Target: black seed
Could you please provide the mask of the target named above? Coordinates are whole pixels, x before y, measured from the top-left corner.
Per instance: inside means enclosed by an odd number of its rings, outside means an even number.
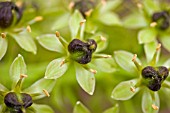
[[[155,12],[152,16],[152,20],[155,21],[160,20],[158,19],[162,18],[166,19],[166,15],[167,15],[169,14],[165,11],[161,11],[163,12]]]
[[[158,73],[159,77],[161,77],[164,81],[166,79],[169,74],[169,70],[165,67],[163,66],[159,66],[158,69]]]
[[[160,29],[165,30],[168,28],[170,23],[169,24],[169,20],[164,20],[161,26],[160,25]]]
[[[17,15],[17,20],[16,22],[17,24],[20,20],[22,16],[22,12],[20,8],[19,8],[12,2],[0,2],[0,27],[2,28],[6,28],[10,26],[12,24],[14,16],[12,11],[15,10]]]
[[[161,66],[154,68],[152,66],[149,66],[145,67],[142,71],[142,76],[145,80],[146,82],[147,80],[146,84],[149,89],[153,91],[158,91],[161,87],[162,82],[166,79],[169,74],[169,71],[166,67],[162,66]]]
[[[142,70],[142,74],[143,78],[152,78],[156,76],[157,76],[157,71],[153,68],[154,67],[148,66],[146,67]]]
[[[82,41],[77,39],[73,39],[70,43],[68,47],[68,51],[71,53],[73,53],[77,51],[83,51],[83,47],[87,46],[87,44],[83,42]]]
[[[85,12],[89,11],[89,10],[94,8],[95,6],[94,2],[90,0],[79,0],[81,1],[77,1],[74,6],[74,9],[78,9],[80,11],[84,18],[86,18]]]
[[[166,30],[169,26],[170,22],[169,24],[169,13],[167,11],[164,11],[160,12],[155,12],[152,16],[152,21],[156,22],[160,25],[158,25],[161,30]]]
[[[23,93],[17,94],[13,92],[11,92],[7,94],[4,98],[4,103],[5,103],[7,107],[12,108],[13,111],[18,111],[15,113],[22,113],[21,107],[22,109],[22,107],[26,108],[32,105],[33,101],[32,103],[32,98],[29,94]],[[22,96],[20,97],[21,99],[19,102],[18,96]]]
[[[68,50],[71,55],[71,58],[78,62],[78,63],[82,64],[86,64],[90,62],[92,57],[92,53],[96,50],[97,46],[97,44],[94,40],[90,39],[89,39],[87,43],[80,41],[82,40],[77,39],[73,39],[68,46]]]
[[[4,98],[4,103],[5,103],[7,107],[13,108],[18,110],[19,109],[22,107],[22,103],[19,102],[17,96],[14,92],[11,92],[7,94]]]
[[[150,90],[154,91],[158,91],[161,87],[161,81],[160,83],[159,79],[152,79],[154,80],[150,80],[147,86]]]
[[[97,42],[96,44],[95,40],[91,39],[88,39],[88,41],[89,49],[92,50],[93,53],[95,51],[97,47]]]
[[[21,93],[22,97],[23,105],[24,108],[26,108],[32,105],[33,101],[32,103],[32,98],[29,94],[23,93]]]

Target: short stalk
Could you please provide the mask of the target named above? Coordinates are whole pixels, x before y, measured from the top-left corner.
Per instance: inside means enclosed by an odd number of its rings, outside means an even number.
[[[139,72],[140,71],[142,70],[142,66],[136,61],[137,55],[136,53],[132,59],[132,61],[133,61],[135,65]]]
[[[160,47],[161,49],[161,44],[158,44],[157,49],[156,47],[156,52],[155,52],[153,57],[150,63],[151,66],[155,66],[157,61],[157,56],[159,55]]]
[[[75,37],[78,39],[83,40],[84,34],[85,24],[86,20],[84,18],[84,20],[80,22],[80,25],[77,36]]]
[[[59,32],[57,30],[56,32],[56,36],[64,47],[67,48],[68,44],[68,42],[62,37],[61,36]]]

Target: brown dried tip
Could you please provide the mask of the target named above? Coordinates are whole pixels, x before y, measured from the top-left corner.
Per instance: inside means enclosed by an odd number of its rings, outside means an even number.
[[[5,33],[1,33],[1,37],[4,38],[6,38],[6,34]]]
[[[68,7],[70,10],[73,9],[73,8],[75,4],[76,3],[72,1],[72,3],[71,1]]]
[[[23,1],[19,0],[21,1],[17,1],[15,4],[19,7],[21,8],[23,5]]]
[[[160,108],[154,104],[152,104],[152,108],[155,110],[158,110]]]
[[[60,37],[60,34],[57,30],[56,33],[56,37]]]
[[[133,58],[132,59],[132,60],[134,63],[137,57],[137,54],[134,54]]]
[[[64,65],[66,63],[65,60],[63,60],[60,65],[60,67]]]
[[[20,75],[20,79],[27,78],[29,76],[22,74]]]
[[[94,74],[98,73],[97,72],[97,71],[93,69],[90,69],[88,70]]]
[[[151,24],[150,22],[150,27],[154,27],[158,24],[156,22],[152,22]]]
[[[93,11],[93,9],[91,9],[85,12],[86,17],[87,16],[90,16]]]
[[[131,92],[135,93],[136,90],[135,87],[131,86],[130,89]]]
[[[161,45],[160,42],[156,48],[156,52],[157,51],[161,48]]]
[[[81,26],[87,21],[85,19],[80,22],[80,26]]]
[[[107,0],[106,2],[106,0],[101,0],[101,3],[102,5],[106,5]]]
[[[31,32],[32,31],[30,26],[28,25],[26,29],[27,29],[27,32]]]
[[[140,8],[144,7],[143,6],[141,3],[137,3],[137,7]]]
[[[111,58],[113,56],[109,55],[104,55],[101,57],[106,58]]]
[[[50,95],[47,90],[43,89],[44,94],[48,97],[50,97]]]
[[[100,37],[101,41],[105,41],[108,40],[104,37],[102,36]]]
[[[38,16],[33,19],[36,21],[42,21],[43,19],[43,17],[42,16]]]

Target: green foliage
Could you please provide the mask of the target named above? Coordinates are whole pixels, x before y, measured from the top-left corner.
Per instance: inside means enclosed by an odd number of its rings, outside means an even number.
[[[136,84],[137,80],[131,80],[129,81],[122,82],[116,86],[112,92],[111,96],[113,99],[120,100],[127,100],[131,98],[137,93],[139,89],[135,89],[137,90],[134,92],[129,89],[133,88],[133,84]]]

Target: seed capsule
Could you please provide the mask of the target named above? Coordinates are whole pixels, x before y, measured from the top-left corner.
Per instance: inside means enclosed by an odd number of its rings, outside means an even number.
[[[158,73],[159,77],[161,77],[164,81],[166,79],[169,74],[169,70],[165,67],[163,66],[159,66],[158,69]]]
[[[167,11],[163,11],[161,12],[157,12],[152,15],[152,21],[157,22],[160,29],[162,30],[166,30],[169,26],[170,22],[169,24],[169,13]]]
[[[20,113],[19,111],[22,111],[21,108],[27,108],[32,105],[33,101],[32,103],[32,98],[29,94],[23,93],[17,94],[13,92],[11,92],[7,94],[4,98],[4,102],[6,105],[8,107],[15,111],[17,111],[17,113],[19,112]]]
[[[91,50],[93,53],[95,51],[97,47],[97,43],[95,42],[96,41],[92,39],[88,39],[88,44],[89,48],[88,46],[89,50]]]
[[[162,82],[166,79],[169,74],[169,70],[166,68],[167,67],[161,66],[154,68],[152,66],[149,66],[145,67],[142,71],[142,77],[147,81],[146,84],[149,89],[153,91],[158,91],[161,87]]]
[[[78,63],[82,64],[86,64],[90,62],[92,57],[92,53],[96,50],[97,46],[97,44],[94,40],[90,39],[89,39],[87,43],[80,41],[82,40],[77,39],[73,39],[68,46],[68,51],[70,52],[71,56],[71,58],[78,62]]]
[[[154,91],[158,91],[161,87],[161,81],[158,79],[153,79],[151,80],[150,80],[147,86],[150,90]]]
[[[79,0],[81,1],[77,1],[74,6],[74,9],[78,9],[80,11],[84,18],[86,18],[86,17],[85,13],[91,9],[93,9],[95,5],[93,1],[89,0]]]
[[[20,20],[22,16],[22,12],[20,8],[19,8],[12,2],[0,2],[0,28],[7,28],[8,27],[12,24],[14,16],[13,14],[13,10],[16,11],[17,15],[16,14],[17,17],[17,21],[16,22],[17,24]]]
[[[142,71],[142,74],[143,78],[147,78],[145,79],[149,78],[151,79],[156,76],[157,76],[157,72],[153,67],[149,66],[145,67]]]

